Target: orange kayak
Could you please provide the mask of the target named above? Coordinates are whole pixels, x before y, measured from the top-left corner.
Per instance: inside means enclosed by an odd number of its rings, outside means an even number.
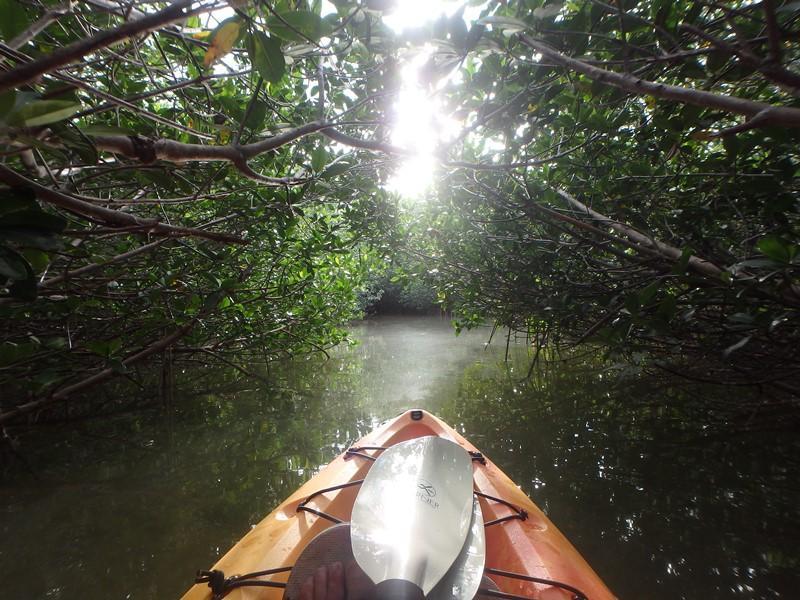
[[[410,410],[380,426],[334,460],[281,504],[249,532],[214,565],[213,572],[186,592],[181,600],[210,600],[213,596],[208,580],[216,578],[219,586],[226,577],[243,574],[251,584],[238,587],[233,579],[225,583],[225,600],[281,600],[290,569],[306,546],[315,536],[338,522],[348,522],[358,490],[358,481],[363,480],[375,457],[385,448],[400,442],[423,436],[438,436],[456,442],[473,456],[474,488],[479,499],[485,523],[486,549],[486,574],[503,593],[539,600],[570,600],[583,597],[589,600],[615,600],[614,596],[572,545],[532,501],[495,465],[476,448],[449,426],[426,411]]]

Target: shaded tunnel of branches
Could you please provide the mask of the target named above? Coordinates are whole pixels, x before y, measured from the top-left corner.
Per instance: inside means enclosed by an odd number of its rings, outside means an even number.
[[[398,34],[382,23],[380,10],[343,1],[327,16],[307,2],[222,2],[126,3],[98,0],[59,5],[30,1],[4,0],[0,50],[0,385],[0,424],[24,422],[114,377],[137,381],[138,364],[193,354],[227,361],[246,352],[267,360],[325,350],[342,340],[368,278],[397,256],[436,289],[461,328],[488,322],[526,333],[537,344],[593,344],[604,352],[696,380],[762,388],[761,404],[733,407],[773,423],[796,417],[799,398],[798,169],[800,8],[792,2],[728,3],[677,1],[487,3],[473,17],[461,12]],[[420,83],[461,121],[461,131],[435,152],[437,184],[411,219],[385,184],[409,151],[392,143],[392,117],[403,64],[423,46],[427,56]]]

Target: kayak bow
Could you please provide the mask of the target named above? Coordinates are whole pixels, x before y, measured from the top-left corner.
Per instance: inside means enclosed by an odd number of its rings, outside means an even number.
[[[248,574],[258,587],[240,586],[242,579],[237,581],[225,598],[235,600],[279,600],[283,598],[285,583],[289,577],[289,570],[312,539],[336,523],[349,522],[360,485],[377,456],[385,449],[402,442],[426,436],[435,436],[457,443],[472,456],[474,489],[484,520],[486,574],[503,593],[541,600],[570,600],[583,597],[592,600],[615,600],[614,596],[570,543],[543,513],[504,473],[458,433],[436,417],[422,410],[410,410],[383,424],[334,460],[287,499],[250,531],[218,561],[210,572],[186,592],[181,600],[209,600],[213,597],[211,583],[223,590],[225,576]]]

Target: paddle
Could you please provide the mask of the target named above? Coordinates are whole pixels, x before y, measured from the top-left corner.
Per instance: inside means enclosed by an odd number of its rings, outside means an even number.
[[[427,596],[427,600],[473,600],[480,586],[485,564],[485,532],[482,512],[477,498],[473,498],[473,508],[472,519],[469,532],[459,555],[445,575]]]
[[[461,552],[470,527],[473,509],[471,460],[463,448],[453,442],[438,437],[428,436],[396,444],[385,451],[372,466],[362,485],[353,507],[351,523],[352,549],[357,563],[376,585],[374,597],[384,599],[422,599],[446,573]]]

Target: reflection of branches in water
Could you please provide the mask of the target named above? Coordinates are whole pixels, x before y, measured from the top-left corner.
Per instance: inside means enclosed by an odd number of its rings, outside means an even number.
[[[263,363],[247,369],[219,356],[213,357],[221,362],[221,366],[209,364],[207,360],[180,356],[169,360],[168,367],[163,359],[138,366],[134,370],[86,395],[78,395],[60,403],[57,409],[49,413],[45,419],[36,422],[39,427],[110,419],[132,415],[157,407],[170,405],[166,398],[194,398],[212,395],[225,396],[255,391],[267,385],[276,390],[285,389],[277,382],[272,383],[262,373],[267,370]],[[164,379],[164,372],[168,370],[170,377]]]
[[[677,440],[713,435],[717,431],[727,429],[732,433],[775,428],[777,415],[784,416],[791,411],[791,405],[764,393],[755,386],[743,386],[737,393],[737,403],[732,403],[725,387],[689,380],[652,367],[648,364],[615,363],[603,356],[599,350],[563,351],[559,356],[548,349],[543,350],[536,368],[531,370],[529,364],[531,352],[527,347],[518,348],[512,355],[501,380],[496,372],[478,366],[467,370],[461,384],[462,393],[470,393],[473,385],[486,387],[485,392],[475,392],[491,398],[498,396],[497,389],[503,389],[506,398],[520,399],[514,410],[562,409],[566,403],[582,416],[609,414],[630,423],[656,422],[671,423]],[[518,375],[526,369],[530,371],[529,376],[523,378]],[[482,377],[490,377],[491,383],[480,383]],[[791,429],[791,423],[783,422],[784,429]],[[528,398],[529,405],[520,398]]]
[[[592,386],[617,387],[625,382],[634,383],[645,391],[641,394],[627,396],[619,407],[608,407],[613,410],[634,410],[644,414],[644,408],[661,419],[670,418],[695,422],[695,427],[709,430],[728,429],[731,433],[777,429],[792,430],[798,422],[797,407],[800,399],[790,382],[787,373],[785,389],[778,389],[782,383],[770,375],[762,381],[749,376],[738,379],[722,377],[723,371],[716,372],[705,366],[688,365],[684,368],[649,359],[638,361],[628,359],[624,362],[613,362],[601,348],[584,346],[572,348],[537,347],[533,353],[526,339],[525,346],[514,353],[509,375],[518,384],[541,392],[554,384],[553,378],[581,376],[589,380]],[[732,403],[729,388],[735,389],[737,401]],[[670,392],[667,404],[658,404],[666,397],[660,392]],[[528,370],[524,377],[514,376],[524,368]],[[702,370],[705,375],[695,375],[692,370]],[[587,389],[589,397],[598,395]],[[670,410],[658,412],[659,407]]]
[[[769,556],[793,556],[796,536],[800,533],[795,507],[800,477],[800,440],[790,432],[730,432],[706,406],[730,404],[729,391],[718,386],[699,385],[660,371],[624,370],[597,357],[543,364],[530,380],[520,380],[515,374],[527,367],[527,350],[513,355],[508,371],[474,364],[461,378],[458,397],[451,401],[442,415],[447,421],[461,423],[464,432],[534,498],[618,593],[636,597],[653,597],[626,575],[634,567],[639,575],[636,581],[659,581],[664,597],[679,597],[689,580],[697,597],[718,597],[718,592],[740,580],[739,566],[748,565],[753,597],[772,597],[780,571]],[[694,578],[709,565],[718,565],[714,578]],[[741,390],[742,401],[758,402],[757,390]],[[680,565],[679,572],[664,580],[665,564]]]

